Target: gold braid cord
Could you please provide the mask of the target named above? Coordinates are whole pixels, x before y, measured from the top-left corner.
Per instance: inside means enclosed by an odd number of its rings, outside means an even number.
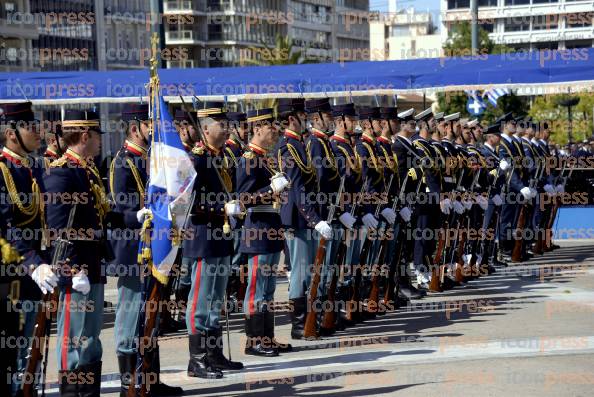
[[[14,264],[19,263],[24,259],[12,245],[4,239],[0,237],[0,246],[1,260],[4,265],[10,264]]]
[[[373,164],[373,168],[376,172],[378,174],[378,178],[372,183],[376,184],[383,180],[384,177],[383,168],[379,163],[378,159],[376,158],[374,153],[371,147],[367,142],[362,142],[363,146],[367,149],[369,156]]]
[[[24,226],[34,220],[41,210],[43,215],[43,209],[41,209],[40,190],[39,186],[35,178],[32,178],[32,190],[31,203],[28,205],[24,205],[22,201],[20,200],[18,191],[13,178],[8,168],[4,162],[0,162],[0,167],[11,201],[18,209],[22,214],[28,217],[26,220],[16,225],[18,227]]]
[[[303,175],[304,179],[304,184],[309,183],[315,176],[315,171],[311,165],[312,164],[305,164],[301,159],[297,150],[293,145],[287,143],[287,149],[293,158],[295,162],[300,169]],[[279,161],[281,160],[280,151],[279,152]]]

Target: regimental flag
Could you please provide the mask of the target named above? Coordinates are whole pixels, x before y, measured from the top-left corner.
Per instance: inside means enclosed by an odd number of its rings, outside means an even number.
[[[508,89],[504,88],[491,88],[483,93],[483,99],[485,96],[494,107],[497,107],[497,102],[499,98],[503,96],[508,95],[510,91]]]
[[[187,215],[196,174],[192,161],[184,148],[177,132],[172,118],[163,99],[157,90],[152,90],[151,101],[151,119],[153,123],[153,131],[149,154],[149,162],[150,166],[146,205],[151,210],[152,216],[152,224],[150,230],[150,246],[151,258],[148,264],[152,266],[152,274],[159,282],[166,284],[178,250],[182,241],[179,232],[184,226]]]

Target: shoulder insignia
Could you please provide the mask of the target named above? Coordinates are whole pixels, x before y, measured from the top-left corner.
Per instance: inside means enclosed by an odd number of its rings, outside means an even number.
[[[497,175],[497,171],[498,173],[497,169],[494,169],[492,170],[488,173],[494,177],[498,176]]]
[[[247,159],[250,160],[254,158],[255,158],[255,156],[254,152],[250,151],[245,151],[242,156]]]
[[[67,161],[67,157],[63,156],[58,159],[55,160],[50,163],[50,167],[53,168],[61,167],[65,165]]]
[[[408,171],[408,176],[414,180],[417,180],[418,178],[416,170],[414,168],[410,168]]]
[[[201,156],[202,155],[206,152],[205,151],[204,147],[200,146],[195,146],[197,147],[192,148],[192,150],[191,150],[193,154]]]

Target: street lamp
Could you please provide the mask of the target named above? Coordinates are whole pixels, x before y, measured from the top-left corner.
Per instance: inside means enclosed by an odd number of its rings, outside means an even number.
[[[573,143],[572,134],[572,107],[577,105],[580,101],[580,97],[569,97],[560,100],[557,102],[559,106],[567,107],[568,111],[568,142],[569,144]]]

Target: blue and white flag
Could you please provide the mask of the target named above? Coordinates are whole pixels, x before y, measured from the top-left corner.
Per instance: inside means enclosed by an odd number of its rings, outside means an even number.
[[[177,132],[172,118],[160,94],[152,104],[153,135],[149,155],[149,162],[150,166],[146,205],[151,211],[153,217],[151,235],[151,245],[153,269],[152,273],[161,283],[166,282],[174,262],[179,246],[174,244],[172,237],[172,230],[180,230],[184,225],[196,176],[196,172],[191,159],[184,148]],[[181,238],[176,240],[181,245]]]
[[[504,96],[509,94],[509,90],[504,88],[491,88],[483,93],[483,97],[487,97],[487,98],[491,104],[495,107],[497,107],[497,102],[500,97]]]

